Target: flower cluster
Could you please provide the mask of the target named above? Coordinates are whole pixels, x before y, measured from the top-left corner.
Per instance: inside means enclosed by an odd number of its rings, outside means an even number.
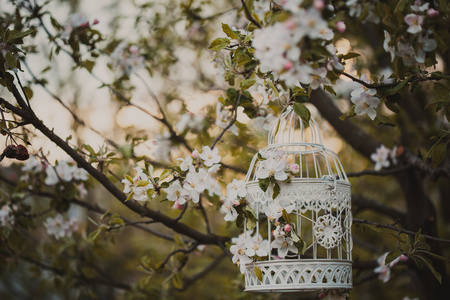
[[[377,24],[380,22],[380,18],[375,14],[374,13],[375,3],[373,3],[377,1],[371,1],[351,0],[347,0],[346,5],[349,9],[349,14],[351,17],[358,18],[360,17],[365,7],[370,6],[367,10],[367,15],[365,18],[364,22],[371,22]]]
[[[64,26],[64,30],[61,34],[61,38],[68,40],[70,36],[73,31],[78,28],[86,28],[90,27],[90,23],[89,20],[86,15],[78,12],[70,15],[67,22]],[[92,25],[98,24],[98,20],[96,18],[92,23]]]
[[[381,170],[382,168],[386,168],[390,166],[392,161],[393,165],[397,164],[397,158],[396,160],[397,151],[397,147],[394,147],[392,150],[388,148],[383,145],[382,145],[376,149],[376,152],[371,154],[371,158],[375,163],[375,170]]]
[[[242,233],[239,237],[231,239],[233,244],[235,244],[230,247],[230,251],[233,255],[232,259],[233,263],[237,264],[240,268],[241,273],[244,274],[246,270],[245,269],[245,265],[252,262],[254,257],[266,257],[269,253],[269,244],[268,240],[263,240],[261,236],[246,237]]]
[[[224,220],[231,222],[235,221],[238,215],[237,210],[233,207],[240,206],[241,200],[245,197],[247,193],[246,186],[244,181],[240,180],[233,179],[231,183],[227,185],[226,197],[222,197],[223,204],[220,209],[221,213],[225,214]]]
[[[333,31],[328,27],[328,23],[322,18],[322,11],[325,6],[316,6],[306,9],[300,7],[302,1],[282,1],[283,8],[291,13],[291,17],[285,21],[254,31],[254,39],[252,44],[255,49],[255,56],[260,62],[260,69],[263,73],[272,71],[275,78],[284,81],[287,86],[290,87],[300,84],[309,85],[312,89],[316,89],[322,84],[331,84],[327,77],[327,69],[322,66],[318,66],[301,58],[302,50],[301,46],[304,39],[317,40],[323,46],[330,42],[334,35]],[[336,53],[329,53],[331,58]],[[302,60],[301,64],[297,63]]]
[[[153,170],[152,166],[145,170],[138,166],[134,169],[136,170],[136,175],[132,178],[126,174],[126,178],[122,180],[123,185],[124,183],[124,188],[123,192],[128,195],[128,199],[132,199],[138,201],[146,201],[154,197],[154,186],[155,182],[153,176]]]
[[[298,248],[294,245],[294,241],[290,236],[289,238],[288,233],[292,233],[292,228],[290,224],[286,224],[283,226],[278,225],[275,230],[272,231],[272,235],[273,235],[275,239],[271,244],[271,248],[276,249],[277,249],[277,254],[279,258],[285,258],[289,251],[290,252],[297,254],[298,254]]]
[[[141,167],[136,167],[136,174],[134,179],[127,175],[122,182],[124,185],[124,193],[128,194],[128,199],[132,199],[138,201],[148,201],[156,196],[155,190],[159,195],[162,188],[166,194],[167,200],[172,201],[176,206],[185,204],[188,200],[194,203],[198,203],[200,199],[200,194],[207,191],[210,196],[221,195],[221,189],[219,183],[212,177],[220,168],[220,164],[221,157],[218,153],[217,147],[214,149],[204,146],[201,153],[195,150],[184,159],[180,158],[179,172],[173,171],[174,180],[170,182],[160,182],[170,176],[171,170],[169,169],[163,172],[160,177],[153,177],[153,168],[149,165],[144,171]]]
[[[45,174],[44,183],[48,186],[54,186],[60,183],[67,183],[71,182],[74,183],[80,196],[84,197],[87,193],[84,182],[88,180],[88,172],[81,168],[78,168],[75,162],[71,159],[66,161],[60,160],[56,162],[55,166],[50,165],[36,156],[31,156],[29,158],[21,169],[25,174],[20,177],[22,181],[30,182],[30,179],[36,177],[41,178],[41,174]],[[61,185],[61,189],[64,189],[64,185]]]
[[[58,161],[56,166],[47,166],[45,170],[47,176],[45,180],[45,185],[54,185],[60,182],[61,180],[65,182],[76,181],[86,181],[88,178],[88,173],[83,169],[76,166],[74,161],[70,160],[71,161]]]
[[[376,89],[370,89],[360,83],[356,82],[351,82],[350,86],[353,91],[351,93],[351,100],[355,105],[355,111],[356,115],[362,115],[367,114],[373,121],[377,114],[375,109],[377,108],[380,103],[380,99],[375,96],[377,92]],[[360,80],[369,84],[369,82],[365,74],[360,77]]]
[[[407,66],[425,63],[426,53],[435,50],[437,46],[436,41],[428,36],[433,33],[425,27],[425,20],[428,18],[435,18],[440,14],[434,9],[429,7],[429,3],[422,4],[421,0],[416,0],[413,5],[410,6],[411,13],[407,14],[404,18],[404,22],[408,26],[407,31],[413,37],[406,36],[400,40],[398,40],[396,44],[392,41],[389,32],[385,31],[385,39],[383,47],[384,47],[385,51],[390,53],[392,62],[396,56],[402,58],[403,63]]]
[[[375,273],[379,273],[379,279],[385,283],[390,280],[391,268],[397,264],[398,262],[405,261],[408,259],[406,256],[402,255],[397,258],[387,265],[385,264],[385,260],[388,254],[387,252],[380,256],[377,260],[379,266],[373,270]]]
[[[73,233],[78,230],[78,223],[76,219],[70,218],[69,220],[65,220],[61,214],[58,214],[54,217],[48,217],[44,223],[48,235],[53,236],[57,239],[67,237],[71,237]]]
[[[118,78],[125,76],[129,77],[132,74],[143,68],[145,64],[144,57],[145,56],[139,55],[140,51],[138,47],[134,45],[129,45],[128,41],[122,41],[115,49],[110,55],[111,63],[112,68],[116,70],[116,74]]]

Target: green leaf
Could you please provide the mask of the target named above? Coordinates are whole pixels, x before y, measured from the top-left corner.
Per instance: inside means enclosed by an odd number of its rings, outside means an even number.
[[[180,273],[178,272],[179,273],[175,273],[172,279],[173,284],[176,289],[182,289],[183,287],[183,281]]]
[[[389,101],[385,101],[385,104],[387,108],[393,112],[398,114],[399,113],[401,112],[400,107],[397,103],[393,103]]]
[[[6,55],[5,53],[4,57],[10,69],[13,69],[17,67],[17,62],[14,56],[11,52],[6,52]]]
[[[160,178],[159,180],[161,181],[165,179],[171,175],[172,173],[173,172],[169,169],[166,169],[161,173]]]
[[[210,50],[218,51],[226,47],[230,44],[230,39],[228,38],[216,38],[216,39],[212,41],[209,47]]]
[[[27,99],[31,99],[33,96],[33,90],[30,88],[26,86],[24,88],[24,92],[27,98]]]
[[[275,200],[276,198],[280,193],[281,188],[280,187],[278,183],[275,183],[273,189],[273,194],[272,198]]]
[[[345,60],[351,59],[354,58],[361,56],[360,54],[352,52],[348,52],[347,54],[343,55],[342,59],[343,58]]]
[[[148,189],[146,192],[148,198],[151,199],[152,199],[153,196],[155,191],[153,190],[155,189]]]
[[[89,234],[89,239],[91,242],[95,242],[99,237],[101,233],[100,227],[99,229],[98,229],[94,231]]]
[[[397,84],[392,88],[387,89],[385,93],[387,95],[392,95],[397,93],[404,87],[405,87],[408,82],[409,82],[410,76],[404,80]]]
[[[285,222],[289,224],[291,223],[289,215],[284,208],[282,211],[282,215]]]
[[[296,234],[294,230],[292,230],[291,233],[291,239],[295,242],[299,242],[301,240],[299,236]]]
[[[353,105],[349,111],[348,113],[342,115],[339,119],[343,121],[347,119],[355,116],[356,115],[355,111],[355,107],[357,106]]]
[[[263,275],[261,269],[259,267],[255,266],[254,268],[254,272],[259,281],[261,281],[262,283],[263,279]]]
[[[84,145],[82,147],[88,151],[90,155],[95,156],[97,156],[97,154],[92,147],[86,144],[82,144]],[[130,181],[133,182],[133,180]]]
[[[324,85],[323,87],[325,91],[326,91],[333,95],[337,95],[335,91],[332,86],[328,85]]]
[[[36,31],[34,30],[27,30],[23,32],[20,32],[16,33],[10,37],[10,40],[16,39],[20,39],[29,35],[33,33],[34,32]]]
[[[434,145],[431,151],[431,155],[432,161],[431,165],[432,167],[436,167],[440,165],[444,159],[447,151],[447,143],[440,143],[436,145]]]
[[[255,84],[257,82],[253,79],[245,79],[247,80],[243,80],[240,84],[241,89],[246,90]]]
[[[266,179],[260,179],[259,181],[259,185],[262,191],[266,192],[268,188],[270,183],[270,179],[268,178],[264,178]]]
[[[87,70],[90,72],[92,72],[92,70],[95,64],[95,62],[90,60],[85,60],[83,63],[83,65],[86,69]]]
[[[385,265],[387,265],[403,254],[403,251],[398,248],[395,249],[388,253],[385,259]]]
[[[226,24],[222,23],[222,29],[225,34],[230,38],[233,39],[237,39],[238,37],[233,31],[228,24]]]
[[[294,102],[293,108],[295,112],[298,115],[306,122],[309,122],[311,117],[311,115],[309,109],[302,103],[296,102],[295,104]]]
[[[376,126],[383,125],[385,125],[395,127],[395,125],[388,117],[381,115],[377,115],[373,121]]]
[[[421,256],[415,256],[416,258],[421,260],[430,270],[435,277],[439,282],[441,285],[442,283],[442,279],[441,274],[436,271],[432,265],[431,261],[430,260],[425,258]]]
[[[101,216],[101,220],[104,220],[110,213],[110,209],[109,209]]]

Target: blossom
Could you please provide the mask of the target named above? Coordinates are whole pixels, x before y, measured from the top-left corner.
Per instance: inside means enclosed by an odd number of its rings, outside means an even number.
[[[423,12],[429,9],[429,3],[424,3],[423,6],[420,0],[416,0],[412,6],[411,4],[411,10],[415,12]]]
[[[394,60],[395,56],[395,48],[390,45],[391,41],[391,37],[389,33],[385,30],[384,32],[385,38],[383,45],[384,50],[389,53],[390,53],[391,57],[391,62]]]
[[[145,201],[149,200],[149,198],[147,192],[148,190],[153,188],[153,186],[149,181],[147,184],[140,186],[138,186],[134,187],[132,196],[133,200],[140,201]]]
[[[379,273],[379,279],[385,283],[390,280],[391,268],[401,261],[406,261],[408,258],[402,254],[390,263],[387,265],[385,264],[385,260],[388,254],[388,251],[381,256],[377,259],[379,266],[374,269],[374,273]]]
[[[231,246],[230,249],[231,254],[233,254],[232,261],[240,267],[240,270],[242,274],[244,274],[246,270],[245,269],[245,265],[252,262],[252,259],[248,257],[245,253],[246,248],[245,247],[245,239],[240,239],[236,244]]]
[[[298,249],[293,245],[293,240],[289,237],[282,236],[278,236],[271,244],[271,247],[278,250],[277,252],[279,257],[283,258],[287,255],[289,251],[296,254],[298,253]]]
[[[425,62],[426,52],[430,52],[436,49],[437,45],[436,41],[434,39],[428,38],[428,34],[424,34],[426,35],[419,35],[417,44],[416,45],[416,54],[415,58],[418,63],[423,63]]]
[[[180,185],[179,181],[176,181],[173,183],[167,188],[165,190],[167,193],[167,198],[169,201],[178,202],[179,205],[183,205],[186,202],[188,194],[189,194],[187,190],[186,190]]]
[[[433,18],[437,18],[435,17],[439,16],[439,12],[436,10],[432,8],[431,8],[427,10],[427,13],[428,17]]]
[[[0,226],[4,226],[4,227],[8,226],[12,226],[14,224],[15,220],[13,213],[13,211],[10,206],[5,204],[5,205],[2,206],[0,210]]]
[[[298,173],[300,168],[298,164],[294,163],[289,165],[289,169],[295,174]]]
[[[223,204],[220,209],[220,212],[224,214],[225,214],[224,220],[227,221],[231,222],[235,221],[238,215],[237,211],[235,210],[233,202],[226,198]]]
[[[336,26],[338,30],[340,33],[344,33],[346,29],[346,26],[344,22],[342,21],[338,21],[336,24]]]
[[[231,200],[232,201],[237,198],[240,197],[242,198],[246,196],[247,193],[245,181],[233,179],[231,183],[227,185],[227,198]]]
[[[386,168],[390,166],[389,157],[391,151],[383,145],[382,145],[376,149],[376,152],[371,154],[371,160],[375,162],[375,170],[380,170],[385,167],[387,167]]]
[[[402,60],[405,66],[409,66],[416,62],[414,49],[411,44],[398,42],[397,45],[397,50],[396,55],[402,58]]]
[[[330,84],[330,81],[326,78],[327,74],[327,72],[326,68],[322,67],[321,68],[317,68],[312,70],[312,80],[310,84],[310,86],[312,89],[316,89],[320,87],[321,84]]]
[[[422,31],[422,27],[421,26],[423,23],[423,17],[420,15],[413,14],[409,14],[405,16],[404,20],[409,26],[407,30],[409,33],[414,34],[420,33]]]
[[[23,167],[20,169],[24,172],[31,172],[35,173],[43,171],[43,164],[41,160],[36,156],[34,156],[32,155],[25,163]]]
[[[246,247],[245,252],[246,255],[250,257],[257,255],[257,256],[262,257],[267,256],[269,252],[269,241],[267,240],[263,240],[262,241],[260,237],[254,237],[250,239],[247,239],[244,245]]]
[[[355,105],[355,113],[358,115],[362,115],[367,114],[373,121],[376,116],[375,108],[379,106],[380,100],[379,98],[374,96],[376,93],[376,89],[370,89],[363,85],[357,82],[353,82],[351,85],[354,90],[351,93],[351,100]],[[365,74],[361,76],[360,80],[369,83]]]
[[[260,166],[256,172],[255,176],[256,174],[257,179],[264,179],[272,176],[278,181],[282,181],[287,180],[288,176],[285,172],[286,162],[284,159],[280,160],[276,160],[272,158],[270,158],[261,162],[260,161]]]
[[[332,31],[328,26],[328,24],[322,17],[321,12],[313,8],[308,9],[299,19],[300,23],[306,32],[307,35],[312,39],[318,39],[320,38],[326,40],[331,40],[334,35]]]
[[[77,12],[70,15],[67,22],[64,26],[64,30],[61,35],[61,38],[65,39],[69,38],[72,31],[77,28],[89,27],[89,20],[84,14]]]
[[[252,129],[256,130],[260,130],[269,131],[272,127],[274,121],[278,119],[272,114],[270,113],[265,116],[260,116],[255,118],[251,121],[251,125]]]
[[[206,186],[205,181],[205,177],[207,174],[206,170],[200,169],[197,173],[195,170],[193,166],[189,168],[189,172],[187,173],[185,181],[183,185],[183,188],[187,190],[189,194],[188,195],[191,200],[195,203],[199,203],[199,195],[205,190]]]
[[[111,61],[111,65],[116,71],[117,77],[130,76],[131,74],[136,72],[140,69],[144,68],[144,57],[138,54],[139,52],[139,48],[135,46],[129,46],[128,41],[124,40],[114,49],[110,56]]]
[[[65,220],[61,214],[58,214],[53,217],[48,217],[44,223],[48,235],[53,236],[57,239],[65,237],[71,237],[73,233],[78,229],[78,223],[76,219]]]
[[[222,156],[218,155],[218,150],[219,149],[215,148],[211,150],[208,146],[204,146],[203,149],[202,153],[200,154],[200,158],[204,160],[204,164],[209,167],[213,165],[214,164],[219,163],[221,159],[221,157]]]
[[[88,173],[83,169],[79,168],[74,165],[72,161],[64,161],[60,160],[62,161],[58,161],[56,166],[48,166],[45,171],[47,176],[45,180],[45,185],[54,185],[60,182],[61,180],[65,182],[69,182],[73,180],[87,181],[88,177]]]
[[[180,168],[183,171],[187,171],[192,164],[193,160],[191,156],[187,155],[185,159],[179,158],[177,159],[181,161]]]

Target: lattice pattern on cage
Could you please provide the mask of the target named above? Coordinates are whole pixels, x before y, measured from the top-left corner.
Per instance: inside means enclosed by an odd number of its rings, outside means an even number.
[[[245,276],[246,282],[246,291],[299,291],[299,287],[304,291],[321,289],[340,288],[352,288],[352,267],[351,262],[347,262],[326,260],[291,260],[287,261],[258,262],[247,266],[247,271]],[[255,275],[252,269],[255,265],[262,271],[262,280],[259,280]]]

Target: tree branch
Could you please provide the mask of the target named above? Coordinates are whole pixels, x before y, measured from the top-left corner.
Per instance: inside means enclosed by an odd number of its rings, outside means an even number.
[[[396,209],[390,207],[371,199],[368,199],[361,195],[352,195],[352,206],[356,205],[358,210],[365,209],[369,209],[390,217],[394,220],[400,220],[401,224],[405,224],[406,220],[406,214]]]

